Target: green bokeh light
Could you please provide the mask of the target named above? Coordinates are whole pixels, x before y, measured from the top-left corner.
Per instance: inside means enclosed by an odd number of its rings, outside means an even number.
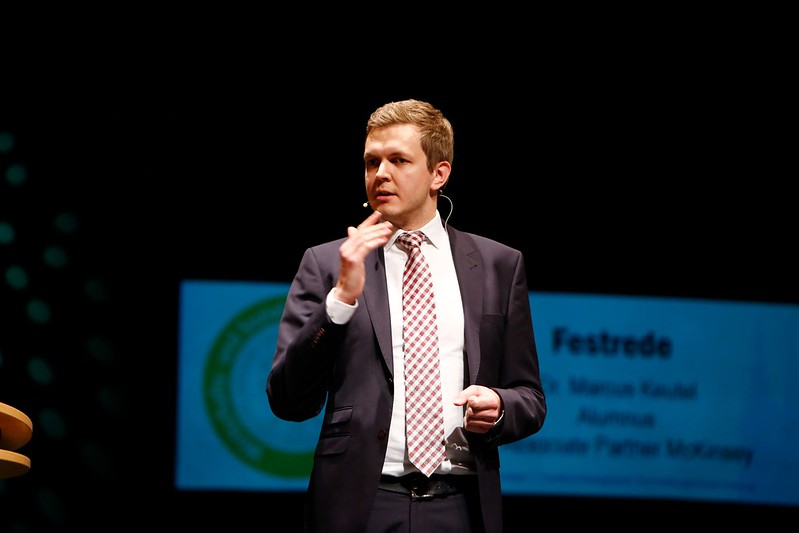
[[[0,152],[4,153],[8,153],[13,149],[15,142],[14,137],[11,133],[7,132],[0,132]]]
[[[62,526],[66,523],[67,515],[65,506],[58,494],[50,489],[41,489],[37,495],[37,502],[41,516],[49,524],[55,526]]]
[[[98,396],[99,402],[105,412],[120,415],[125,409],[125,400],[122,394],[118,390],[107,387],[101,387],[98,391]]]
[[[44,301],[37,299],[32,299],[27,306],[27,311],[29,318],[35,322],[41,324],[48,323],[51,318],[51,313],[50,306]]]
[[[110,362],[113,358],[113,350],[111,344],[104,339],[96,337],[88,338],[87,345],[89,353],[97,360],[103,362]]]
[[[84,289],[85,292],[88,297],[93,300],[100,301],[106,300],[108,297],[107,289],[106,285],[102,281],[94,279],[90,279],[85,282]]]
[[[70,213],[61,213],[56,216],[54,223],[57,230],[63,233],[72,233],[77,230],[78,224],[78,219],[74,214]]]
[[[82,446],[82,456],[83,460],[87,465],[98,477],[107,478],[113,477],[115,470],[115,465],[110,453],[105,449],[92,442],[84,442]]]
[[[17,289],[24,289],[28,284],[28,275],[24,268],[18,265],[11,265],[6,269],[5,276],[7,284],[12,288]]]
[[[10,223],[4,222],[0,222],[0,244],[9,244],[13,242],[15,237],[15,232],[14,228]]]
[[[43,254],[45,263],[54,268],[62,268],[67,265],[68,260],[66,251],[59,246],[47,246]]]
[[[23,165],[17,164],[13,164],[8,167],[6,171],[6,179],[9,184],[14,185],[20,185],[27,180],[27,169]]]
[[[57,412],[52,409],[46,408],[40,412],[37,428],[47,435],[52,438],[62,440],[66,434],[66,425],[62,416]]]
[[[29,374],[34,381],[41,384],[51,384],[53,380],[53,372],[49,363],[40,357],[33,357],[29,359],[27,366]]]

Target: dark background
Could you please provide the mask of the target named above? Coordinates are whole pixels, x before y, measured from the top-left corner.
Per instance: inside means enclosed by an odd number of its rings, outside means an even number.
[[[13,135],[14,147],[0,154],[1,170],[20,164],[27,170],[23,184],[0,181],[0,220],[16,227],[15,241],[0,246],[0,269],[21,264],[30,276],[26,288],[0,287],[0,401],[23,411],[34,421],[33,439],[20,450],[33,461],[27,475],[0,481],[0,531],[18,532],[72,529],[100,531],[121,526],[244,527],[267,530],[275,519],[293,531],[301,518],[302,494],[179,492],[173,488],[176,383],[178,282],[185,278],[290,282],[306,246],[339,237],[365,217],[361,159],[366,120],[373,109],[386,101],[412,97],[428,100],[445,112],[455,127],[456,155],[447,195],[455,202],[450,225],[498,239],[525,252],[530,290],[799,303],[795,253],[796,207],[786,183],[796,165],[785,160],[789,141],[775,123],[781,111],[768,77],[743,84],[740,68],[717,62],[614,62],[585,57],[580,61],[548,66],[518,64],[517,68],[398,84],[392,75],[342,87],[336,70],[288,76],[267,70],[243,76],[217,72],[206,76],[130,78],[2,101],[0,131]],[[684,523],[697,517],[732,523],[745,518],[769,521],[796,516],[796,508],[705,502],[545,497],[507,497],[507,520],[525,530],[546,515],[563,525],[613,521],[615,528]],[[52,315],[47,323],[32,322],[25,310],[32,299],[47,301]],[[70,260],[58,269],[44,264],[42,249],[58,245]],[[73,231],[58,230],[52,222],[65,211],[79,222]]]

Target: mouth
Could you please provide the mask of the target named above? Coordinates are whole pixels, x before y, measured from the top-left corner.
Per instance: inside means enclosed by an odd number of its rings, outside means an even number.
[[[377,191],[375,195],[375,199],[379,201],[386,201],[390,198],[394,196],[395,196],[395,194],[385,191]]]

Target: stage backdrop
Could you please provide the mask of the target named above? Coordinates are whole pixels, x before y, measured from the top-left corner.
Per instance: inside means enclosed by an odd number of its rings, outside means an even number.
[[[535,436],[501,448],[503,492],[512,495],[548,495],[647,498],[785,505],[799,505],[799,349],[799,305],[708,300],[531,292],[530,296],[540,364],[549,410],[543,429]],[[270,411],[265,390],[288,283],[183,280],[180,290],[178,390],[175,486],[184,490],[252,490],[289,492],[305,490],[322,415],[303,423],[279,421]]]

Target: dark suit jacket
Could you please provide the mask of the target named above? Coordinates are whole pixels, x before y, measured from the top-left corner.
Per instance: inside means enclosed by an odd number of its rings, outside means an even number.
[[[307,249],[290,288],[278,334],[277,347],[266,388],[271,409],[279,419],[305,421],[325,411],[308,488],[306,526],[308,531],[357,532],[364,530],[378,486],[386,450],[391,415],[394,371],[383,247],[366,257],[366,284],[351,322],[343,326],[332,323],[326,314],[325,299],[338,280],[340,247],[344,238]],[[523,254],[503,244],[447,226],[463,302],[465,323],[465,385],[478,384],[493,388],[503,400],[504,418],[487,434],[466,433],[476,460],[481,505],[487,533],[502,532],[502,506],[498,446],[530,436],[541,428],[546,414],[546,404],[539,373]]]

